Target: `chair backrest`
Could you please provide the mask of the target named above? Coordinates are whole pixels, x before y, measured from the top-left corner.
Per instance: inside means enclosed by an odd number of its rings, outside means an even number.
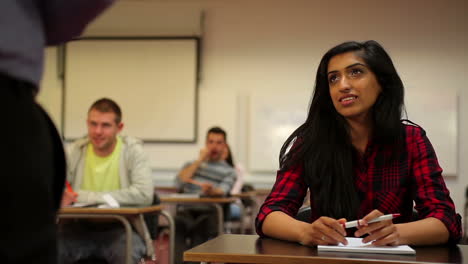
[[[415,221],[420,220],[418,211],[414,208],[413,207],[412,213],[412,217],[411,221]]]
[[[243,203],[244,207],[251,207],[254,203],[253,198],[249,197],[245,197],[247,198],[241,198],[241,202]],[[254,191],[255,189],[253,185],[249,184],[243,184],[242,189],[241,187],[241,192],[247,192]]]
[[[305,222],[310,223],[311,215],[311,210],[310,206],[308,206],[300,208],[295,218],[296,219]]]
[[[146,214],[143,216],[149,232],[151,239],[154,240],[158,237],[158,223],[159,215],[157,214]],[[160,204],[160,199],[157,193],[155,191],[153,194],[153,200],[152,205],[156,205]]]
[[[462,240],[461,240],[463,244],[468,244],[468,225],[467,221],[468,215],[468,187],[467,185],[465,192],[465,203],[463,215],[463,235]]]

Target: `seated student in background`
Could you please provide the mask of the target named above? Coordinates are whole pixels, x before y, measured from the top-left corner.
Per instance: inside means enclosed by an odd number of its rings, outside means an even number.
[[[244,182],[244,176],[245,172],[243,168],[237,164],[234,163],[234,159],[232,153],[228,144],[226,144],[221,159],[225,161],[230,166],[234,168],[236,172],[236,179],[230,192],[231,195],[233,195],[241,193]],[[229,214],[226,216],[231,220],[235,220],[240,219],[241,214],[241,210],[238,204],[240,200],[238,202],[229,204]]]
[[[228,195],[230,192],[236,179],[236,174],[235,169],[223,160],[223,155],[226,145],[226,132],[219,127],[213,127],[208,130],[206,138],[205,147],[201,149],[198,159],[185,165],[178,174],[178,180],[184,193],[197,193],[208,196],[219,196]]]
[[[192,162],[185,164],[177,176],[179,187],[184,193],[195,193],[206,196],[224,196],[229,194],[236,179],[236,171],[222,159],[224,150],[226,145],[226,132],[219,127],[213,127],[208,130],[206,137],[205,147],[201,149],[198,159]],[[175,220],[176,222],[176,255],[177,263],[181,263],[182,259],[182,254],[184,250],[204,242],[217,235],[217,221],[216,212],[212,206],[202,205],[179,206]],[[186,241],[188,236],[191,241]]]
[[[401,121],[404,98],[404,87],[389,56],[376,41],[346,42],[331,49],[323,57],[317,71],[315,89],[306,121],[285,142],[280,153],[280,168],[273,189],[261,207],[256,220],[257,234],[301,243],[305,245],[346,244],[345,235],[359,237],[367,235],[363,241],[379,245],[397,245],[402,244],[419,245],[440,244],[459,241],[461,234],[460,216],[456,214],[453,202],[445,185],[434,150],[423,129],[411,121]],[[294,220],[308,188],[310,189],[311,215],[310,223]],[[378,216],[400,212],[400,217],[390,220],[373,223],[367,223]],[[343,228],[342,223],[361,218],[361,226],[354,230]],[[413,201],[420,219],[412,222]]]
[[[244,168],[238,163],[234,163],[234,159],[233,158],[232,153],[228,144],[226,144],[226,146],[223,151],[222,158],[222,160],[225,160],[228,165],[229,165],[235,169],[236,173],[236,179],[232,188],[230,192],[231,195],[241,193],[243,184],[244,184],[245,172]]]
[[[68,173],[67,178],[76,193],[76,198],[66,190],[62,205],[68,205],[73,199],[77,202],[95,203],[104,204],[103,194],[109,194],[121,205],[151,205],[153,197],[153,185],[147,157],[143,150],[141,141],[131,137],[118,135],[123,128],[121,109],[112,99],[103,98],[96,101],[89,109],[87,122],[88,132],[87,136],[74,142],[68,149]],[[119,223],[97,223],[89,221],[65,222],[61,227],[59,234],[59,263],[73,263],[81,259],[94,258],[104,259],[109,263],[124,263],[125,257],[125,244],[126,238],[123,226]],[[132,260],[136,263],[145,255],[145,245],[142,238],[134,232]]]

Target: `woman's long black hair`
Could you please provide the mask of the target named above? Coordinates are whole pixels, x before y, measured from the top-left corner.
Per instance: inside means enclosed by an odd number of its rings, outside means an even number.
[[[401,138],[401,117],[404,105],[404,89],[403,84],[389,56],[380,44],[371,40],[364,42],[345,42],[331,49],[323,56],[317,71],[315,86],[306,121],[290,135],[283,145],[280,152],[280,170],[287,170],[303,164],[304,169],[303,176],[311,191],[313,206],[319,216],[329,216],[337,219],[343,217],[350,219],[356,218],[360,202],[354,184],[353,156],[355,151],[351,141],[349,126],[343,117],[336,110],[330,96],[327,72],[330,59],[336,55],[348,52],[353,52],[364,60],[370,69],[376,76],[382,90],[373,107],[373,139],[382,144],[397,146]]]

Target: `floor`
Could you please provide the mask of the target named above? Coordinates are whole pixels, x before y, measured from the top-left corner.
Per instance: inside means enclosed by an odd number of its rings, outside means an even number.
[[[156,254],[156,259],[155,261],[151,260],[147,260],[146,259],[145,264],[169,264],[169,237],[167,233],[164,233],[159,236],[158,240],[154,241],[155,250]]]

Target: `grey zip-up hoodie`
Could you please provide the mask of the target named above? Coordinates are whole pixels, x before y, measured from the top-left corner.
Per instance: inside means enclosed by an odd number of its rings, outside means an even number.
[[[118,202],[123,205],[151,205],[153,198],[154,187],[151,177],[151,171],[149,165],[147,156],[143,150],[142,141],[132,137],[126,136],[121,136],[122,142],[122,152],[120,156],[120,165],[119,172],[121,189],[109,192],[97,192],[80,190],[84,174],[85,161],[87,148],[89,141],[87,137],[77,140],[67,148],[68,168],[67,178],[74,190],[78,195],[77,202],[106,203],[102,196],[103,194],[108,193]]]

